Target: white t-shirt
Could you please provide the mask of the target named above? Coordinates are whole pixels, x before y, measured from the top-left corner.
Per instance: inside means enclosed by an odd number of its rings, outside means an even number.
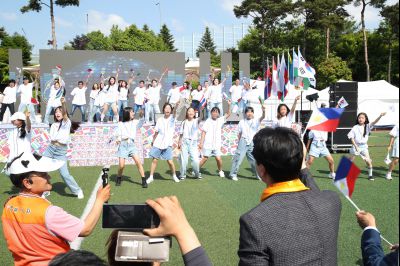
[[[222,84],[218,84],[220,85],[214,86],[214,85],[209,87],[209,98],[211,103],[221,103],[222,101]]]
[[[312,139],[314,144],[314,142],[326,142],[328,139],[328,132],[319,131],[315,130],[311,130],[309,133],[309,139]]]
[[[174,87],[176,88],[171,88],[169,91],[167,96],[169,100],[169,103],[173,104],[177,104],[175,103],[179,102],[181,96],[181,92],[180,92],[178,87]]]
[[[134,97],[135,95],[134,100],[135,104],[139,105],[143,105],[145,98],[145,94],[146,88],[144,87],[136,87],[133,92]]]
[[[17,93],[21,93],[20,98],[21,96],[21,104],[31,104],[32,93],[33,87],[33,83],[28,83],[27,85],[23,84],[19,85],[18,90],[17,88]]]
[[[142,119],[138,120],[134,120],[126,122],[119,122],[118,124],[118,128],[116,132],[117,140],[121,141],[122,140],[129,139],[134,141],[136,137],[137,131],[139,129],[143,126],[144,120],[145,119]]]
[[[367,144],[369,136],[370,133],[373,128],[368,124],[366,128],[366,133],[364,138],[363,134],[364,136],[364,125],[360,126],[361,125],[355,125],[348,134],[348,138],[350,139],[354,139],[355,143],[358,145],[363,145]]]
[[[97,97],[95,98],[94,105],[97,106],[101,107],[103,106],[105,102],[105,98],[107,97],[107,91],[106,93],[104,89],[103,90],[99,91]]]
[[[234,102],[238,102],[239,99],[242,98],[243,90],[243,86],[239,85],[239,86],[234,85],[230,88],[229,92],[231,93],[231,100]]]
[[[244,119],[240,121],[238,127],[239,133],[241,133],[241,137],[245,139],[247,144],[251,144],[252,140],[253,141],[254,136],[258,131],[260,126],[260,122],[259,119],[258,119],[252,118],[254,119]]]
[[[113,84],[115,85],[106,85],[103,90],[106,95],[105,94],[104,102],[109,103],[115,103],[117,102],[119,97],[118,84]]]
[[[211,118],[207,119],[203,126],[203,131],[206,132],[204,143],[204,149],[213,150],[218,150],[221,148],[222,144],[221,135],[222,137],[222,128],[225,123],[225,117],[223,116],[214,120]]]
[[[14,103],[16,102],[16,98],[17,88],[16,86],[12,87],[7,86],[4,90],[3,92],[4,96],[3,101],[4,104],[9,104]]]
[[[10,150],[8,157],[7,162],[9,162],[17,156],[19,156],[22,152],[26,152],[30,153],[32,152],[31,143],[31,134],[27,132],[25,137],[24,138],[20,138],[20,129],[18,128],[14,128],[14,129],[10,131],[7,142]]]
[[[128,99],[128,88],[121,87],[119,93],[118,100],[125,101]]]
[[[191,93],[189,89],[186,89],[181,92],[180,93],[180,99],[189,99],[190,95],[190,93]]]
[[[172,146],[175,129],[175,119],[172,115],[167,119],[163,118],[165,117],[160,117],[157,121],[155,128],[155,131],[159,133],[158,134],[153,144],[154,147],[161,149],[166,149],[171,146]]]
[[[274,125],[276,127],[282,127],[291,128],[291,127],[293,120],[293,116],[291,112],[290,111],[287,115],[287,116],[282,117],[279,119],[275,120]]]
[[[56,98],[58,93],[62,93],[59,91],[63,89],[60,87],[57,89],[56,89],[53,84],[50,89],[50,93],[49,97],[48,104],[49,105],[54,108],[61,106],[61,97]]]
[[[75,97],[73,97],[72,104],[77,105],[85,105],[86,103],[86,93],[87,87],[82,87],[82,89],[78,88],[80,87],[76,87],[72,90],[71,95]]]
[[[96,100],[97,96],[98,97],[100,89],[99,91],[99,89],[95,90],[92,89],[90,92],[90,98],[94,100]]]
[[[70,136],[71,120],[67,119],[66,121],[64,120],[62,120],[62,124],[60,128],[60,122],[56,122],[51,125],[50,132],[50,137],[51,141],[56,141],[62,144],[68,144],[70,141]]]
[[[197,90],[193,90],[191,93],[192,99],[198,101],[200,101],[202,98],[204,93],[202,92],[204,91],[199,91],[196,89]]]
[[[196,140],[198,140],[199,127],[198,126],[198,119],[192,119],[191,121],[187,120],[186,120],[182,122],[180,130],[180,134],[183,134],[183,139]]]
[[[159,85],[155,87],[149,87],[146,91],[146,95],[149,104],[159,104],[161,88],[161,85]]]
[[[399,126],[397,125],[395,125],[392,130],[391,130],[389,134],[393,137],[396,138],[399,136]]]

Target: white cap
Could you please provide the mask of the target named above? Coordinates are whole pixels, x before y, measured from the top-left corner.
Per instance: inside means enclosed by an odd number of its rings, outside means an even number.
[[[6,164],[5,171],[9,174],[20,174],[34,171],[37,172],[51,172],[57,170],[62,167],[65,163],[64,161],[53,159],[46,157],[32,154],[28,152],[24,152],[19,155]]]
[[[24,120],[26,120],[26,116],[21,112],[15,112],[10,118],[11,121],[20,120],[26,121]]]

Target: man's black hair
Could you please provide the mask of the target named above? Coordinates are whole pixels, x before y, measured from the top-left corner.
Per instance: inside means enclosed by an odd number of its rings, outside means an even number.
[[[130,116],[130,112],[133,111],[133,108],[129,107],[125,107],[123,110],[122,114],[123,114],[122,118],[122,122],[127,122],[131,120]]]
[[[31,171],[32,172],[28,172],[19,174],[10,174],[10,177],[9,177],[14,186],[20,189],[24,189],[23,180],[25,179],[32,180],[29,178],[33,175],[35,175],[40,176],[44,178],[49,178],[47,173],[43,172],[39,172]]]
[[[76,265],[95,266],[106,266],[106,263],[96,255],[93,253],[88,251],[80,250],[72,250],[72,249],[66,253],[61,253],[57,255],[52,259],[48,265],[51,266],[72,266]]]
[[[250,106],[247,106],[245,109],[245,114],[250,111],[250,112],[254,113],[254,108]]]
[[[277,128],[265,128],[261,130],[253,138],[254,148],[252,153],[258,165],[263,165],[266,171],[275,183],[293,180],[300,177],[299,176],[303,159],[303,145],[298,135],[293,130],[288,128],[279,127]]]

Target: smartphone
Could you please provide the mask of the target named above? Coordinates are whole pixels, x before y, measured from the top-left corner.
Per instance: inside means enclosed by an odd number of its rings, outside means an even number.
[[[140,230],[148,228],[154,228],[159,226],[160,222],[159,216],[156,213],[151,207],[145,204],[137,204],[133,205],[123,204],[103,204],[102,223],[102,227],[106,228],[129,229]]]

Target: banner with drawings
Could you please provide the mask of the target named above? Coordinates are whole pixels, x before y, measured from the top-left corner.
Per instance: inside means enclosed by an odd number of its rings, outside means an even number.
[[[80,128],[71,136],[71,142],[67,154],[70,166],[93,166],[114,165],[118,165],[118,158],[115,156],[117,151],[118,147],[114,139],[114,133],[117,128],[117,124],[82,124]],[[223,156],[233,155],[236,150],[238,142],[238,124],[225,124],[222,130],[222,146],[221,151]],[[149,154],[153,137],[155,131],[153,126],[143,126],[136,136],[135,145],[142,162],[144,158],[149,158]],[[34,127],[32,130],[32,151],[41,154],[45,151],[50,142],[48,127]],[[9,151],[7,141],[8,133],[13,127],[3,125],[0,129],[0,162],[6,162]],[[179,131],[181,122],[177,122],[175,128],[173,149],[175,158],[180,154],[177,145],[179,137]],[[291,127],[299,134],[301,134],[301,124],[295,123]],[[266,122],[261,127],[272,126],[272,122]],[[129,159],[126,164],[134,164],[133,160]],[[201,122],[200,128],[203,126]]]

